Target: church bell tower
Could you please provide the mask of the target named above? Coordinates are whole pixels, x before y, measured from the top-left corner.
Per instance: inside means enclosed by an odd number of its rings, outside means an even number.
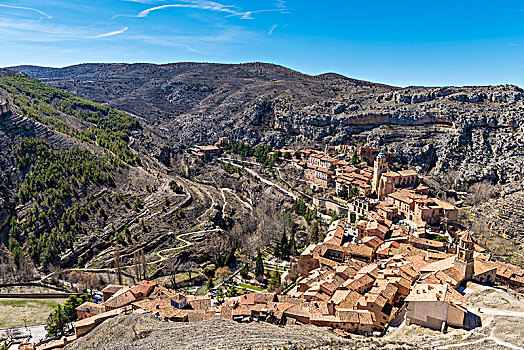
[[[454,266],[459,272],[465,276],[465,280],[468,281],[472,279],[474,272],[474,260],[473,256],[474,248],[474,242],[471,235],[469,229],[460,239],[455,258]]]
[[[387,158],[385,154],[381,151],[380,151],[374,163],[374,173],[372,183],[372,192],[378,194],[376,195],[380,197],[379,190],[379,186],[380,178],[383,173],[387,171]]]

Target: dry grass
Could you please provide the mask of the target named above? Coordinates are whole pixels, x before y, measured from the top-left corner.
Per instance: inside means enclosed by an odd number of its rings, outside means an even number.
[[[58,304],[63,305],[66,299],[0,299],[0,328],[4,328],[16,326],[31,325],[39,325],[44,324],[49,314]]]

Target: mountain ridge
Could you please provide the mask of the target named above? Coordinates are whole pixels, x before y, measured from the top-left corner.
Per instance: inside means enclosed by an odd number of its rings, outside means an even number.
[[[440,181],[452,170],[461,174],[454,184],[457,188],[487,179],[495,183],[510,184],[508,191],[520,188],[517,165],[524,165],[521,158],[523,143],[521,132],[524,124],[524,90],[516,85],[457,87],[396,87],[353,79],[334,73],[328,73],[312,76],[278,65],[263,63],[229,64],[197,63],[174,63],[159,65],[147,63],[89,63],[61,68],[46,68],[30,66],[11,67],[82,97],[117,108],[142,118],[146,128],[163,142],[141,144],[157,158],[167,162],[175,156],[176,151],[197,143],[212,143],[222,136],[227,136],[234,140],[254,144],[269,144],[276,147],[323,147],[327,145],[348,144],[377,147],[396,154],[395,161],[399,164],[408,164]]]

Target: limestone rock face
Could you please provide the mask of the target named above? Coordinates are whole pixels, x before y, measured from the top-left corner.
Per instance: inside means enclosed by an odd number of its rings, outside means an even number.
[[[514,85],[428,88],[424,87],[401,88],[351,79],[337,74],[310,76],[276,65],[258,63],[235,65],[184,63],[162,65],[144,64],[86,64],[59,69],[28,66],[14,68],[92,100],[106,103],[137,115],[146,120],[145,127],[172,147],[181,147],[200,142],[214,143],[221,135],[243,142],[270,144],[274,146],[321,147],[327,144],[350,144],[376,146],[395,153],[399,164],[408,164],[421,170],[437,180],[457,171],[459,183],[471,183],[484,179],[490,179],[506,187],[510,192],[522,187],[522,170],[524,166],[524,90]],[[152,142],[139,144],[162,160],[167,159],[165,145]]]

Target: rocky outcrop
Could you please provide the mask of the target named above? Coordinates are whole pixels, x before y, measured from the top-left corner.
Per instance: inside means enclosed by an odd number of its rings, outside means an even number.
[[[142,64],[88,64],[57,69],[37,67],[16,67],[18,69],[87,98],[112,105],[133,113],[147,120],[146,127],[153,137],[139,144],[160,159],[166,159],[165,143],[184,146],[200,142],[215,142],[221,135],[252,144],[262,143],[280,146],[321,147],[326,144],[351,144],[377,146],[397,154],[396,162],[420,168],[438,179],[447,176],[451,170],[460,173],[459,183],[470,183],[484,179],[496,181],[512,189],[520,187],[523,164],[524,90],[514,85],[474,87],[400,88],[352,79],[335,74],[310,76],[279,66],[259,63],[236,65],[180,63],[164,65]]]

